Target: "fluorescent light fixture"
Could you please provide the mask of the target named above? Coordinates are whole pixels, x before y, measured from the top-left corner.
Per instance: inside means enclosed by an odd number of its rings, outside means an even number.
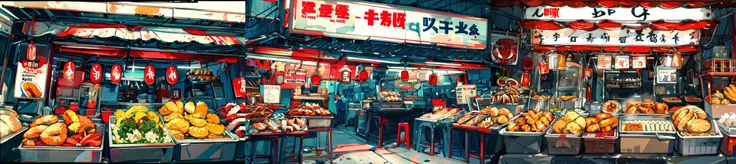
[[[370,59],[355,57],[349,57],[346,59],[351,60],[356,60],[370,62],[384,63],[389,64],[400,64],[400,62],[386,61],[380,60]]]
[[[197,66],[178,66],[175,68],[182,69],[198,69],[202,67]]]
[[[461,64],[451,63],[434,62],[426,62],[426,64],[440,65],[455,66],[462,66]]]

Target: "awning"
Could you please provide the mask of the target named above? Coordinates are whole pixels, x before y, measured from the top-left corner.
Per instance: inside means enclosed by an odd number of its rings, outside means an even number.
[[[130,57],[142,59],[157,60],[172,60],[191,61],[208,62],[231,63],[236,63],[238,59],[238,55],[190,52],[178,50],[149,49],[147,48],[137,48],[131,47],[131,48],[112,46],[96,45],[82,44],[63,42],[55,42],[56,48],[57,51],[67,53],[81,54],[95,56],[119,58]],[[129,56],[126,56],[126,51],[128,51]]]

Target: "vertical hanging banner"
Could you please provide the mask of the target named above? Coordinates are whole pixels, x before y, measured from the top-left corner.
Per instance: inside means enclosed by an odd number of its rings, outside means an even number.
[[[37,51],[36,53],[36,48],[35,44],[31,43],[30,43],[27,48],[26,58],[31,61],[35,60],[36,59]]]
[[[92,65],[90,69],[90,81],[95,84],[99,84],[102,80],[102,67],[100,64],[96,63]]]
[[[115,64],[111,67],[110,78],[112,83],[115,84],[119,84],[121,82],[122,76],[122,69],[120,65],[119,64]]]
[[[280,100],[280,97],[281,89],[279,85],[263,85],[264,90],[263,91],[263,99],[264,103],[274,104],[282,102]]]
[[[46,80],[48,77],[48,70],[49,68],[47,58],[48,53],[47,46],[43,45],[34,45],[32,46],[28,45],[28,47],[34,47],[33,49],[29,48],[20,48],[16,49],[18,52],[18,61],[16,71],[13,97],[20,99],[41,99],[45,97],[46,89]],[[35,58],[30,60],[29,57]],[[21,45],[25,44],[27,43],[21,43]],[[27,54],[28,53],[35,53],[33,54]],[[23,53],[26,53],[24,56]],[[24,46],[17,46],[22,47]]]
[[[487,23],[486,19],[408,7],[388,5],[384,4],[350,1],[301,0],[293,0],[290,24],[290,31],[296,33],[327,36],[361,40],[369,39],[399,43],[434,44],[442,46],[473,49],[485,49],[487,37]]]
[[[63,79],[67,81],[72,81],[74,80],[75,68],[75,64],[70,60],[66,62],[63,69]]]
[[[144,69],[144,81],[148,84],[153,84],[155,81],[155,68],[153,66],[149,64]]]
[[[234,78],[232,83],[233,85],[233,89],[235,97],[236,98],[245,98],[246,96],[246,83],[244,78]]]
[[[174,85],[178,80],[178,71],[176,67],[174,66],[169,66],[166,71],[166,78],[168,83],[172,85]]]

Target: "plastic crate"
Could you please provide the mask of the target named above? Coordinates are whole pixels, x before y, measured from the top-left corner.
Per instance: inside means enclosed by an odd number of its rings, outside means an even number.
[[[582,145],[582,139],[580,135],[564,134],[553,134],[549,133],[545,136],[546,140],[548,149],[548,154],[553,155],[576,155],[580,152]],[[566,142],[569,144],[562,144]]]
[[[618,132],[616,131],[613,136],[597,136],[597,134],[592,132],[592,136],[588,135],[584,135],[583,137],[584,145],[584,152],[588,154],[614,154],[616,150],[617,141],[618,137]]]

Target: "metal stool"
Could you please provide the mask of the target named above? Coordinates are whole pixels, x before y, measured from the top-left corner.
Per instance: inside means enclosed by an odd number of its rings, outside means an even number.
[[[437,128],[435,123],[426,121],[416,120],[415,121],[416,126],[415,130],[418,138],[415,146],[418,151],[422,150],[422,148],[426,147],[430,149],[429,155],[435,156],[435,132],[436,134],[435,128]],[[424,141],[426,132],[425,129],[426,129],[429,128],[430,136],[430,137],[429,141]],[[424,142],[428,142],[427,146],[426,144],[425,146]]]
[[[398,124],[397,137],[396,146],[398,147],[400,143],[404,143],[405,144],[407,149],[410,150],[411,150],[410,145],[410,140],[411,140],[409,128],[409,124],[405,122],[402,122]],[[403,129],[404,135],[402,139],[401,134],[401,133]]]

